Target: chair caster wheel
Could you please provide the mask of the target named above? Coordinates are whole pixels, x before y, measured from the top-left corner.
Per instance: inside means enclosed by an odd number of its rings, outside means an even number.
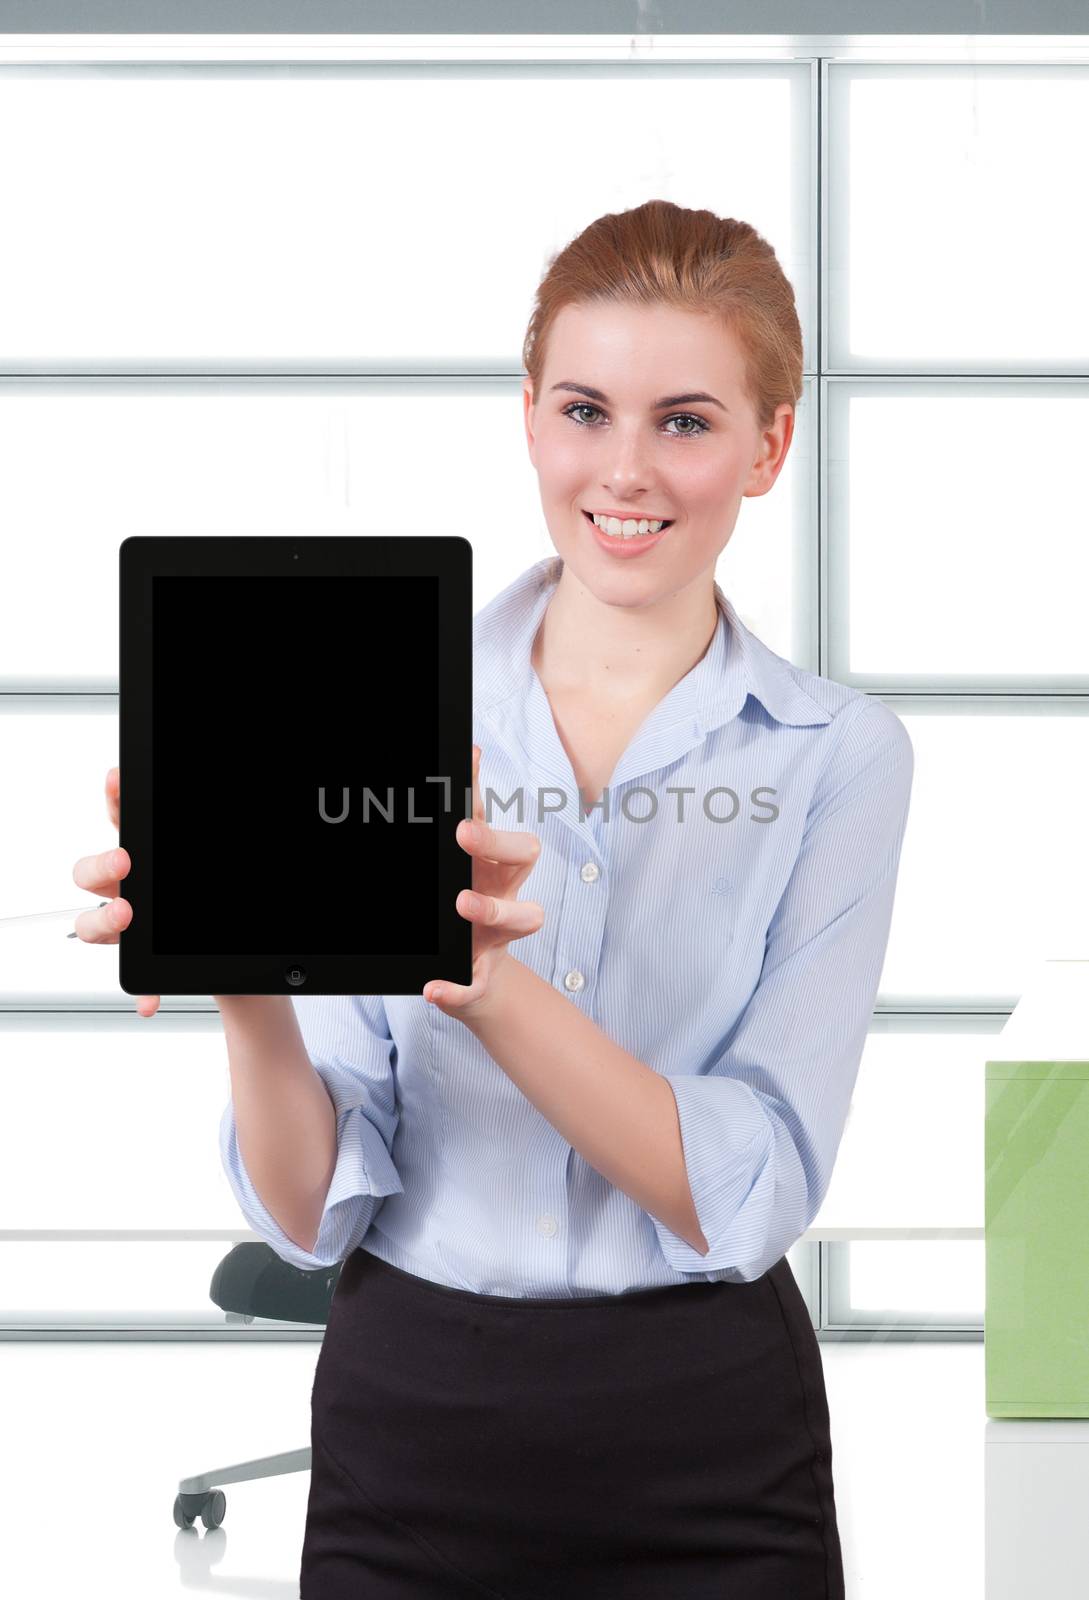
[[[192,1528],[197,1515],[201,1517],[206,1529],[210,1530],[221,1525],[225,1516],[226,1500],[224,1492],[217,1489],[203,1495],[193,1494],[177,1496],[174,1503],[173,1514],[176,1526],[182,1529]]]
[[[226,1499],[223,1491],[216,1489],[209,1494],[200,1514],[206,1529],[210,1530],[219,1527],[222,1523],[225,1515]]]

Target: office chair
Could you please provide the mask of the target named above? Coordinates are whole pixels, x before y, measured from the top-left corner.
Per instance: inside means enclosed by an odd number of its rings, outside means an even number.
[[[209,1291],[213,1304],[250,1322],[256,1315],[275,1320],[326,1325],[332,1298],[343,1263],[314,1270],[301,1269],[279,1257],[267,1242],[246,1240],[235,1245],[216,1268]],[[227,1498],[216,1485],[247,1481],[311,1468],[311,1447],[297,1449],[181,1479],[174,1505],[174,1522],[181,1529],[191,1528],[198,1514],[208,1530],[223,1524]]]
[[[301,1269],[281,1259],[265,1241],[244,1241],[234,1246],[214,1271],[209,1293],[212,1301],[226,1311],[250,1322],[256,1315],[274,1320],[326,1325],[333,1294],[343,1263],[314,1270]],[[179,1528],[190,1529],[199,1514],[207,1530],[222,1525],[227,1499],[217,1484],[252,1480],[311,1468],[311,1448],[298,1449],[181,1479],[174,1505],[174,1521]],[[28,940],[38,934],[51,945],[57,939],[59,923],[70,926],[72,918],[89,907],[82,905],[53,911],[0,918],[0,928],[18,933],[20,951],[25,960]],[[63,932],[68,941],[79,937],[73,930]]]

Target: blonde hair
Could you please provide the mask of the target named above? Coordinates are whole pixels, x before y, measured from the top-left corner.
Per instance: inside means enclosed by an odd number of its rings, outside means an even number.
[[[803,345],[793,288],[772,247],[749,223],[656,199],[629,210],[600,216],[552,257],[538,289],[523,346],[522,362],[533,383],[534,401],[540,401],[549,330],[564,305],[604,303],[666,306],[711,317],[734,334],[743,357],[743,389],[761,432],[772,426],[778,405],[798,406],[803,396]]]

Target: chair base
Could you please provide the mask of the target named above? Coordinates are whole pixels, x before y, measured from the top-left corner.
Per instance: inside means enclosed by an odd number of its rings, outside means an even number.
[[[226,1510],[226,1499],[216,1486],[223,1484],[255,1480],[298,1471],[311,1470],[312,1448],[306,1447],[217,1469],[180,1480],[178,1494],[174,1506],[174,1521],[178,1527],[190,1528],[199,1514],[207,1529],[221,1525]]]

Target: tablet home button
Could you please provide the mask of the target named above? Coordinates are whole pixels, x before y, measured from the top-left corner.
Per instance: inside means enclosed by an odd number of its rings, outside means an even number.
[[[288,968],[285,974],[286,979],[289,984],[294,987],[298,987],[305,984],[307,976],[305,969],[299,966],[293,966]]]

